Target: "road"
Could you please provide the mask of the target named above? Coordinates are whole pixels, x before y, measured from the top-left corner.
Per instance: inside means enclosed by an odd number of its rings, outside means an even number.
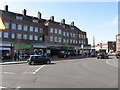
[[[22,64],[2,65],[2,87],[5,88],[118,88],[118,60],[114,57],[110,57],[110,59],[98,59],[94,58],[78,59],[67,60],[57,61],[53,61],[52,64],[48,65],[35,65],[31,66],[25,63],[23,64]]]

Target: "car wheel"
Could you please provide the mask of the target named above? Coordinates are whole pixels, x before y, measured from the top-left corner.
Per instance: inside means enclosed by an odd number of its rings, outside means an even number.
[[[34,61],[29,62],[32,63],[29,65],[34,65],[35,64]]]
[[[52,62],[49,60],[47,60],[46,64],[50,64]]]
[[[99,59],[99,57],[96,58]]]

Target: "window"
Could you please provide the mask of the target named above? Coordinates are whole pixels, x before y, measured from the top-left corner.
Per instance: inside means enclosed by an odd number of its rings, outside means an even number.
[[[70,33],[70,37],[73,37],[72,34],[73,33]]]
[[[15,34],[13,33],[11,34],[11,38],[15,39],[13,38],[15,38]]]
[[[63,36],[66,36],[66,32],[63,32]]]
[[[72,39],[71,38],[70,43],[72,43]]]
[[[33,32],[33,26],[30,26],[30,32]]]
[[[27,39],[27,35],[25,34],[23,34],[23,39],[27,40],[25,39]]]
[[[57,29],[55,29],[55,34],[57,34]]]
[[[4,38],[8,38],[8,33],[6,31],[4,34]]]
[[[40,28],[40,33],[43,33],[43,28]]]
[[[50,41],[53,42],[53,36],[50,36]]]
[[[69,39],[68,38],[66,42],[69,43]]]
[[[22,20],[24,18],[20,16],[16,16],[17,21],[18,20]]]
[[[38,36],[34,36],[34,40],[38,40]]]
[[[73,40],[74,45],[75,44],[75,40]]]
[[[33,22],[38,23],[38,20],[33,19]]]
[[[57,42],[57,37],[55,37],[55,42]]]
[[[78,43],[76,39],[76,45]]]
[[[44,40],[43,39],[41,35],[40,37],[40,41]]]
[[[18,30],[22,30],[22,25],[18,24]]]
[[[29,40],[33,40],[33,35],[29,35]]]
[[[67,32],[67,36],[69,36],[69,32]]]
[[[62,41],[61,37],[59,37],[58,42],[61,42]]]
[[[53,28],[50,28],[50,33],[54,33],[54,32]]]
[[[58,33],[61,34],[62,34],[62,30],[60,28]]]
[[[73,37],[75,37],[75,33],[73,33]]]
[[[16,29],[16,24],[12,23],[12,29]]]
[[[9,23],[7,22],[5,22],[5,25],[6,29],[9,29]]]
[[[2,37],[2,31],[0,31],[0,37]]]
[[[25,24],[23,30],[26,31],[28,30],[28,26],[26,25]]]
[[[66,39],[63,39],[63,43],[67,42],[66,41]]]
[[[17,34],[17,37],[18,39],[22,39],[22,35],[21,34]]]
[[[35,27],[35,32],[38,32],[38,27]]]

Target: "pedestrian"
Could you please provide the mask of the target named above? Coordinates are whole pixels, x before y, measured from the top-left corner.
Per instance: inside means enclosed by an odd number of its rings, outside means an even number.
[[[17,54],[15,52],[14,57],[15,62],[17,58]]]

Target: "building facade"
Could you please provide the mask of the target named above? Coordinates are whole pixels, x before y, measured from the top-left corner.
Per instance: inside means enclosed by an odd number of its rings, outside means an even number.
[[[8,7],[6,4],[5,9],[6,10],[0,10],[0,17],[2,20],[4,24],[6,29],[0,31],[0,37],[2,42],[0,45],[0,49],[2,50],[3,56],[9,56],[13,57],[14,53],[17,53],[24,56],[24,57],[31,54],[42,54],[46,53],[49,55],[57,55],[61,52],[62,53],[66,53],[64,52],[68,51],[71,53],[75,53],[79,54],[79,53],[81,49],[81,45],[88,45],[88,41],[86,33],[82,31],[74,25],[74,21],[70,24],[65,24],[65,19],[62,19],[61,22],[58,22],[54,21],[54,16],[51,16],[49,20],[43,19],[41,18],[41,14],[42,13],[38,12],[37,17],[29,16],[27,14],[27,10],[24,9],[21,14],[8,11]]]
[[[117,34],[116,37],[116,51],[120,51],[120,34]]]

